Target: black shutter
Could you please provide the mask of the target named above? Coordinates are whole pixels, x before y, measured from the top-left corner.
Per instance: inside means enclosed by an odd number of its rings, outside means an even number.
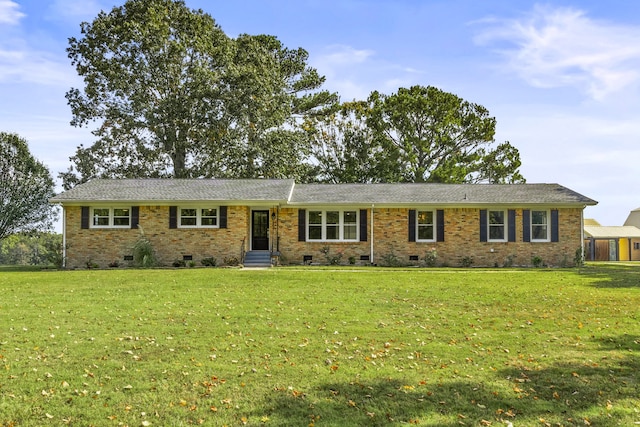
[[[415,242],[416,240],[416,210],[409,210],[408,213],[408,241],[411,242]]]
[[[90,208],[87,206],[82,206],[81,209],[81,229],[89,229],[90,213]]]
[[[479,212],[479,226],[480,242],[487,242],[487,230],[488,226],[487,219],[487,210],[482,208]]]
[[[227,228],[227,206],[220,206],[219,211],[219,228]]]
[[[299,209],[298,212],[298,241],[302,241],[300,242],[306,241],[306,210],[304,209]]]
[[[361,209],[360,212],[360,241],[365,242],[367,241],[367,210],[365,209]]]
[[[176,229],[177,227],[178,218],[177,210],[177,206],[170,206],[169,209],[169,228],[172,229]]]
[[[524,208],[523,213],[523,242],[530,242],[530,210]]]
[[[131,209],[131,229],[135,229],[138,228],[139,222],[139,206],[133,206]]]
[[[509,211],[508,209],[508,241],[511,242],[515,242],[516,240],[516,214],[515,210],[510,209]]]
[[[558,242],[559,240],[559,217],[558,210],[551,210],[551,241],[554,242]]]
[[[437,226],[436,233],[436,240],[437,242],[441,242],[445,241],[445,233],[444,210],[437,210],[436,213],[436,228]]]

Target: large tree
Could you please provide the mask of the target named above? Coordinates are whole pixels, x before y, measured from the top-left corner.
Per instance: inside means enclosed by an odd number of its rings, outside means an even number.
[[[224,154],[223,163],[218,169],[226,176],[246,178],[264,177],[269,178],[291,177],[300,179],[309,172],[305,162],[308,155],[308,146],[299,126],[306,117],[324,114],[325,110],[337,102],[337,95],[320,89],[325,80],[315,70],[307,65],[308,53],[303,49],[287,49],[275,36],[243,34],[233,41],[233,56],[224,78],[230,90],[225,103],[225,134],[221,140]]]
[[[0,240],[14,233],[36,231],[50,228],[54,219],[54,208],[49,204],[49,200],[54,194],[54,182],[47,167],[39,161],[30,153],[26,140],[15,134],[0,132]]]
[[[92,23],[81,23],[81,39],[71,38],[68,54],[79,75],[84,78],[84,89],[71,89],[67,94],[75,126],[97,125],[95,143],[88,147],[81,146],[72,158],[73,166],[63,177],[66,188],[92,177],[211,177],[218,176],[241,177],[263,176],[267,173],[287,175],[288,158],[281,159],[275,172],[265,151],[277,149],[293,156],[298,166],[298,139],[295,133],[284,136],[293,129],[289,123],[296,113],[308,114],[323,104],[332,102],[332,94],[316,91],[324,80],[306,64],[307,54],[303,49],[291,50],[285,48],[272,36],[241,36],[234,40],[227,37],[211,16],[200,10],[189,10],[182,0],[130,0],[108,13],[101,12]]]
[[[465,101],[457,96],[434,87],[414,86],[410,88],[401,88],[394,94],[388,96],[374,91],[368,98],[367,124],[373,132],[376,141],[396,163],[395,174],[391,179],[396,181],[419,182],[475,183],[480,182],[505,183],[525,182],[519,171],[520,161],[518,150],[507,142],[493,148],[496,121],[483,106]]]
[[[322,182],[341,183],[369,183],[395,181],[398,174],[396,168],[397,162],[396,151],[386,152],[366,122],[368,113],[367,102],[356,101],[344,103],[330,114],[309,119],[305,124],[305,129],[310,140],[315,167],[315,179]]]
[[[92,23],[82,22],[81,27],[82,39],[70,38],[68,54],[79,75],[84,79],[84,90],[73,88],[66,95],[73,114],[72,126],[98,125],[94,133],[98,140],[89,147],[80,146],[72,159],[74,166],[64,175],[65,187],[96,176],[119,177],[183,177],[196,176],[200,173],[191,162],[203,152],[217,152],[208,144],[220,130],[222,94],[226,89],[222,82],[222,75],[228,63],[231,42],[210,16],[202,12],[188,9],[182,1],[164,0],[131,0],[107,13],[101,11]]]

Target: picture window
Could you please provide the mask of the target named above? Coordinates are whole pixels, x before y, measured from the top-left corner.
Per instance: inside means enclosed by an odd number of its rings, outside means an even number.
[[[352,210],[317,210],[308,212],[307,221],[308,226],[307,231],[309,241],[358,241],[359,219],[358,211]]]

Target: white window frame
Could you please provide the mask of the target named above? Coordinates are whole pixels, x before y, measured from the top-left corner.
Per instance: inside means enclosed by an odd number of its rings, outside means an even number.
[[[486,223],[487,231],[487,242],[508,242],[508,211],[504,209],[487,209],[487,225]],[[503,219],[503,224],[491,224],[491,212],[501,212]],[[503,234],[503,238],[497,239],[491,238],[491,228],[493,227],[498,228],[496,227],[502,226]]]
[[[132,208],[129,206],[92,206],[90,210],[90,228],[100,229],[115,228],[122,229],[126,229],[131,227],[131,222]],[[102,218],[108,218],[108,224],[101,225],[95,224],[97,216],[95,213],[96,210],[108,210],[108,215],[102,215],[98,217]],[[115,218],[127,218],[129,222],[125,225],[115,225]],[[125,216],[119,215],[117,216],[115,215],[115,211],[120,209],[127,210],[129,215]]]
[[[355,242],[359,241],[360,223],[359,209],[338,209],[324,208],[322,209],[308,209],[306,213],[306,240],[310,242]],[[327,239],[327,227],[338,225],[338,239]],[[339,220],[337,224],[327,224],[327,212],[339,212]],[[321,239],[311,239],[310,227],[321,227]],[[321,224],[310,224],[310,215],[315,212],[320,212],[321,216]],[[351,239],[344,238],[345,232],[345,227],[355,227],[355,238]],[[344,223],[345,212],[353,212],[355,215],[355,223]]]
[[[437,211],[432,209],[416,209],[415,230],[416,236],[416,242],[436,242],[437,232]],[[420,239],[420,229],[421,225],[423,227],[427,227],[432,226],[432,239]],[[419,224],[420,218],[420,214],[424,212],[428,212],[432,213],[432,224]]]
[[[220,210],[219,206],[179,206],[177,209],[177,228],[220,228]],[[194,225],[183,225],[182,222],[183,216],[182,211],[187,209],[196,211],[195,220],[196,220]],[[216,225],[203,225],[202,222],[203,218],[212,218],[212,216],[203,216],[202,211],[209,209],[216,209]],[[192,216],[188,216],[184,218],[193,218]]]
[[[530,230],[530,242],[550,242],[551,240],[550,235],[551,237],[551,217],[549,209],[530,209],[530,225],[529,223]],[[543,225],[541,224],[534,224],[534,212],[544,212],[546,221],[544,225],[546,226],[546,238],[540,238],[536,239],[534,236],[534,227]]]

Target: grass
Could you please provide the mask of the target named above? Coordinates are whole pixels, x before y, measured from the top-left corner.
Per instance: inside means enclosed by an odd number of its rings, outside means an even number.
[[[0,426],[80,425],[119,426],[209,425],[332,426],[390,425],[467,426],[585,426],[633,425],[640,422],[640,271],[638,265],[601,265],[576,270],[408,269],[317,270],[285,268],[268,270],[194,269],[164,270],[2,271],[0,284]]]

